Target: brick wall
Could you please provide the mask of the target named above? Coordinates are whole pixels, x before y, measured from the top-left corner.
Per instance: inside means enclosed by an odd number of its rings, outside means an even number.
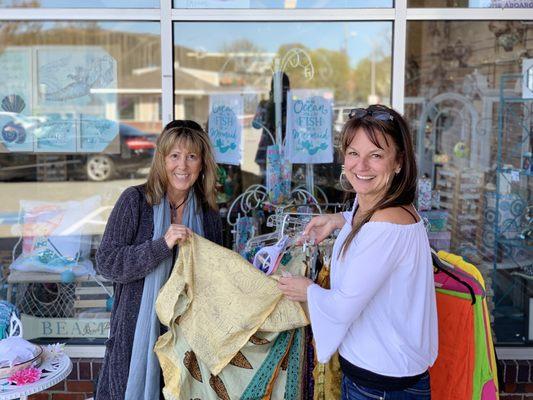
[[[533,360],[499,360],[499,366],[501,375],[503,381],[500,385],[500,400],[533,400]]]
[[[72,358],[73,368],[67,379],[45,391],[31,396],[29,396],[29,400],[84,400],[93,397],[94,389],[94,381],[100,370],[102,363],[102,359],[80,359]]]

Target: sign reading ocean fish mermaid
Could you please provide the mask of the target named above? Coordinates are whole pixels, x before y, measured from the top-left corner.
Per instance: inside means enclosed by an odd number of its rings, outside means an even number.
[[[288,109],[286,132],[287,132],[286,143],[286,153],[289,159],[293,163],[304,163],[308,164],[329,163],[333,162],[332,133],[332,96],[330,92],[319,90],[297,90],[288,91],[288,100],[287,111]]]
[[[225,94],[223,95],[210,95],[210,102],[209,127],[208,131],[214,150],[216,161],[220,163],[236,165],[240,164],[242,157],[241,136],[242,138],[242,121],[238,116],[243,116],[243,101],[241,96],[237,94]]]

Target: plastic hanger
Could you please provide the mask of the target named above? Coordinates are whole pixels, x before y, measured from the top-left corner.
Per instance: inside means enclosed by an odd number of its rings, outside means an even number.
[[[471,296],[471,303],[473,306],[476,302],[476,297],[473,288],[467,283],[448,270],[448,269],[442,262],[436,253],[432,252],[432,259],[434,267],[440,272],[441,272],[458,282],[467,288]]]

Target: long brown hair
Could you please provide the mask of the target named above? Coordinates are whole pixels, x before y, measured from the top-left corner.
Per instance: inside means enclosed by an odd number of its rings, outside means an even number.
[[[384,209],[414,203],[417,183],[417,169],[414,151],[410,132],[407,124],[401,115],[389,107],[380,104],[368,106],[366,115],[359,118],[355,117],[348,119],[342,130],[342,151],[344,156],[358,129],[362,129],[373,144],[382,149],[377,137],[377,133],[382,133],[387,145],[392,141],[392,145],[395,147],[397,160],[400,165],[400,172],[394,175],[384,195],[371,209],[364,213],[362,217],[354,226],[342,245],[341,252],[343,257],[349,246],[364,224],[368,222],[376,211]],[[372,116],[373,112],[387,113],[391,116],[391,120],[386,120],[377,119]]]
[[[156,147],[147,181],[145,185],[146,198],[149,205],[159,204],[167,191],[168,181],[165,166],[165,158],[177,144],[182,144],[191,151],[195,152],[201,157],[202,163],[202,168],[199,177],[194,184],[193,187],[200,204],[205,203],[213,210],[217,210],[215,187],[217,170],[217,165],[214,158],[210,141],[208,135],[198,124],[193,121],[183,120],[176,120],[168,124],[157,139]]]

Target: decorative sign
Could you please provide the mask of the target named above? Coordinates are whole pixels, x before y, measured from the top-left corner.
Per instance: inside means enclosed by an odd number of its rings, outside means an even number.
[[[332,129],[332,109],[333,97],[330,92],[322,90],[315,90],[297,89],[288,92],[287,111],[286,142],[286,153],[291,163],[304,163],[308,164],[329,163],[333,162]]]
[[[242,132],[242,121],[238,117],[243,115],[243,103],[242,96],[238,94],[210,95],[210,108],[208,129],[210,138],[213,146],[216,162],[224,164],[240,165],[242,157],[242,148],[241,144]]]
[[[72,153],[77,152],[101,152],[109,148],[111,144],[116,142],[119,134],[118,124],[108,119],[113,119],[117,101],[117,71],[116,60],[100,46],[29,46],[28,47],[6,48],[0,53],[0,69],[3,74],[0,84],[0,151],[19,152],[23,151]]]
[[[116,109],[117,68],[115,59],[103,48],[96,46],[77,47],[63,46],[37,47],[36,52],[37,83],[38,95],[37,101],[39,108],[45,115],[43,122],[36,131],[37,147],[40,151],[53,152],[103,152],[119,133],[118,124],[105,118],[108,109]]]
[[[110,322],[109,318],[39,318],[22,314],[21,319],[24,331],[24,338],[30,340],[36,338],[61,338],[65,337],[70,338],[109,338]]]
[[[285,157],[282,151],[280,151],[278,144],[267,147],[266,159],[266,183],[268,198],[274,204],[281,204],[288,201],[290,197],[291,186],[292,166]]]
[[[31,98],[32,89],[31,84],[31,54],[29,48],[5,48],[0,55],[0,69],[2,72],[2,79],[0,79],[0,142],[6,150],[13,151],[33,151],[33,140],[32,131],[33,127],[36,123],[35,119],[27,117],[32,114],[31,107],[32,103]]]
[[[469,0],[469,8],[512,8],[516,9],[523,8],[533,8],[533,0]]]
[[[529,99],[533,98],[533,59],[523,59],[522,64],[522,98]]]

